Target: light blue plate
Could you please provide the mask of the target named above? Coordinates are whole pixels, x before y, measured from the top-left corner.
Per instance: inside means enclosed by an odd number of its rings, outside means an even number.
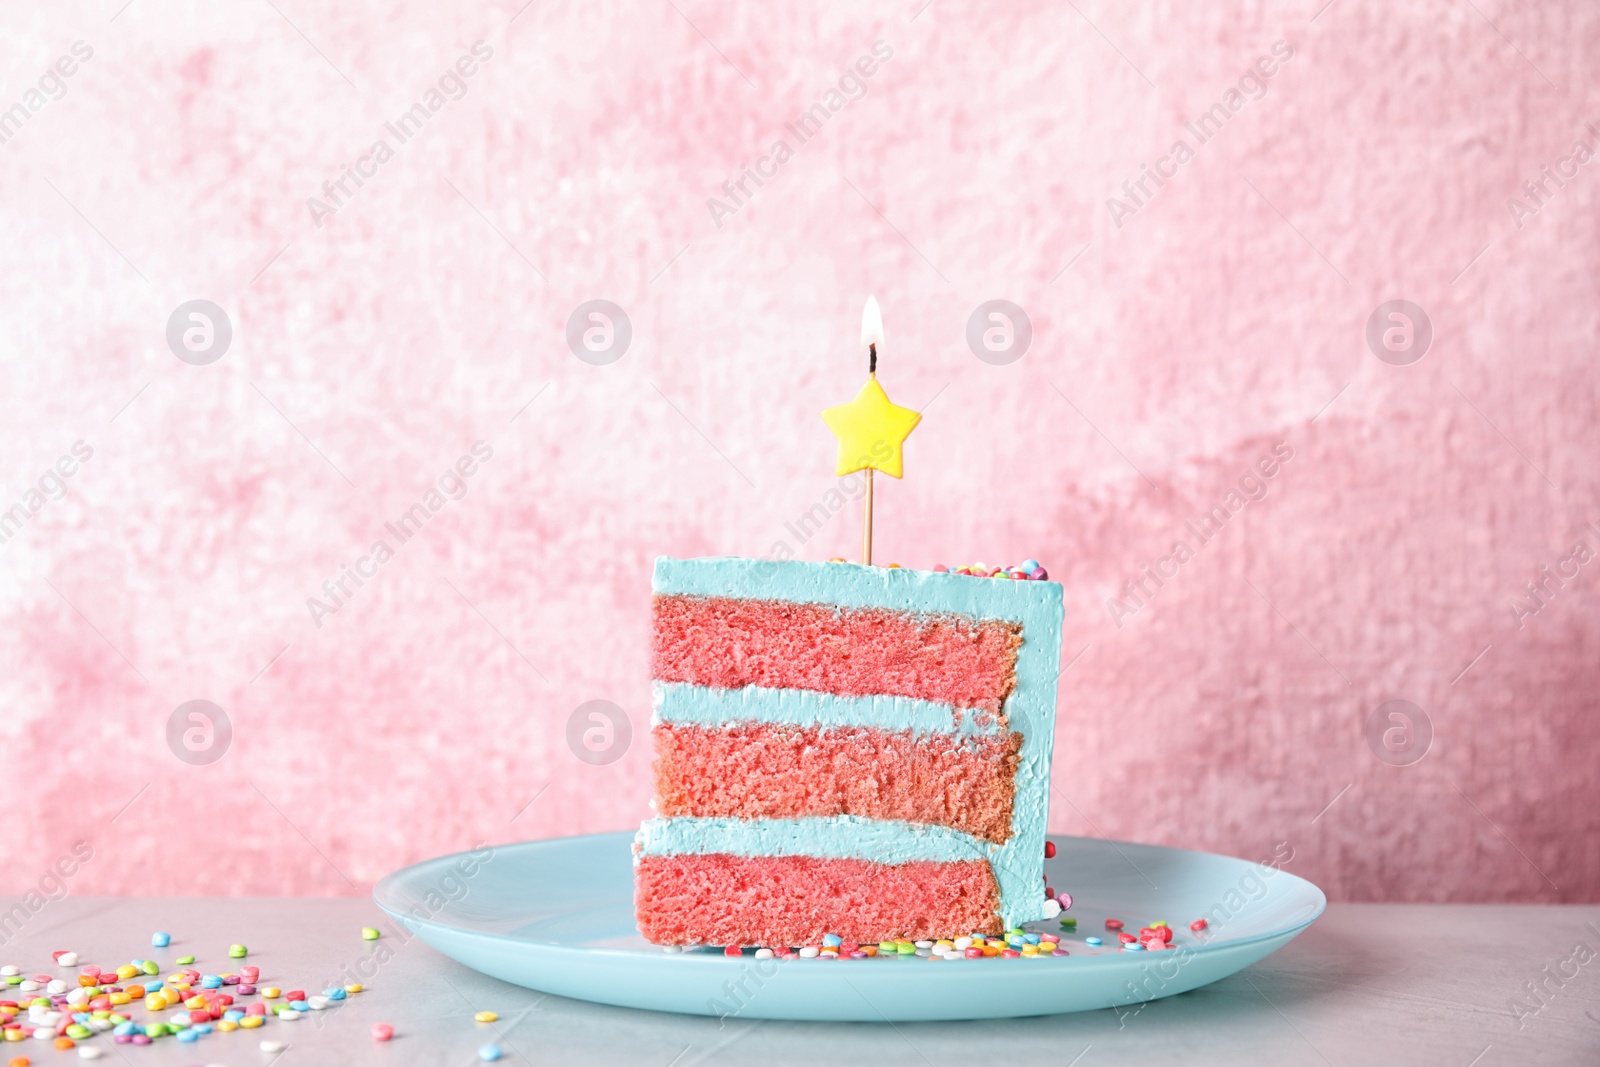
[[[1077,932],[1063,931],[1055,920],[1033,924],[1030,929],[1061,934],[1067,958],[792,960],[729,958],[712,949],[669,954],[643,940],[634,927],[630,833],[615,833],[529,842],[432,859],[388,875],[373,891],[377,904],[443,954],[493,977],[553,994],[614,1005],[691,1014],[819,1021],[909,1021],[1014,1017],[1102,1009],[1182,993],[1233,974],[1279,949],[1324,911],[1326,898],[1316,886],[1294,875],[1247,861],[1192,851],[1084,838],[1054,838],[1058,853],[1045,864],[1052,888],[1072,894]],[[1120,917],[1131,934],[1151,921],[1166,920],[1174,930],[1173,949],[1157,953],[1122,951],[1103,921]],[[1190,922],[1204,915],[1210,922],[1203,935],[1190,932]],[[1110,942],[1098,948],[1084,944],[1090,935]]]

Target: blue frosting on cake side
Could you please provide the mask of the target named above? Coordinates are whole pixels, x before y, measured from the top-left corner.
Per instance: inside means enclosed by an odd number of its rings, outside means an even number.
[[[1053,582],[985,578],[844,563],[754,560],[731,557],[680,560],[662,557],[656,560],[653,585],[656,594],[778,600],[856,608],[876,608],[930,614],[956,614],[1021,623],[1024,632],[1016,666],[1016,686],[1003,707],[1010,729],[1024,734],[1015,784],[1011,837],[999,847],[949,829],[845,816],[822,819],[757,820],[673,818],[646,821],[637,838],[642,854],[752,850],[744,854],[852,856],[876,847],[879,851],[859,857],[888,862],[918,859],[988,858],[1000,888],[1002,918],[1007,927],[1044,918],[1042,878],[1063,613],[1061,585]],[[848,698],[786,690],[800,695],[770,703],[756,696],[749,705],[780,715],[790,700],[797,715],[873,717],[894,707],[876,702],[905,700],[907,715],[898,728],[936,721],[929,702],[890,698]],[[744,690],[707,691],[703,687],[658,683],[658,714],[667,721],[701,721],[726,712],[743,716]],[[954,733],[954,708],[935,704],[949,718]]]
[[[957,709],[948,704],[895,696],[846,696],[809,690],[771,688],[752,685],[736,689],[718,688],[689,683],[657,681],[653,686],[653,724],[668,723],[708,726],[747,722],[826,727],[870,727],[893,731],[911,731],[914,735],[943,734],[962,736],[993,736],[1005,729],[995,716]]]

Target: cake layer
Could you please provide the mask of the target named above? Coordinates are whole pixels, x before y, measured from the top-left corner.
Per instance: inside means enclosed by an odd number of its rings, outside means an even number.
[[[915,736],[909,731],[892,732],[870,727],[830,727],[737,722],[721,726],[663,723],[653,728],[656,751],[655,794],[658,813],[663,816],[736,817],[746,819],[850,815],[948,827],[999,844],[1010,838],[1015,778],[1023,738],[1019,733],[965,738],[939,734]]]
[[[696,855],[644,856],[636,863],[636,910],[641,933],[652,942],[671,944],[798,946],[819,943],[825,933],[837,934],[845,940],[870,945],[895,936],[916,939],[952,938],[979,932],[992,936],[1000,934],[999,889],[985,860],[915,861],[889,865],[860,859],[830,859],[807,856],[744,856],[715,853]]]
[[[1022,628],[1014,622],[948,613],[934,614],[884,608],[840,608],[830,604],[740,598],[657,595],[653,612],[653,676],[659,680],[733,689],[751,685],[808,690],[853,696],[898,695],[997,713],[1016,685],[1016,664]]]

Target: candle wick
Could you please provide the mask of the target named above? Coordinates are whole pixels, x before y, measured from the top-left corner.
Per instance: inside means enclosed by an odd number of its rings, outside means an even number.
[[[877,359],[876,347],[875,342],[869,344],[869,374],[875,375]]]

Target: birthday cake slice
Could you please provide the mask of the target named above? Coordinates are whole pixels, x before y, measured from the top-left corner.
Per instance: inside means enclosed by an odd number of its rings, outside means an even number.
[[[817,944],[826,934],[862,944],[988,934],[1045,917],[1043,862],[1062,617],[1060,584],[835,563],[661,558],[655,566],[653,620],[655,817],[642,824],[635,843],[636,913],[644,937],[662,944],[799,946]]]

